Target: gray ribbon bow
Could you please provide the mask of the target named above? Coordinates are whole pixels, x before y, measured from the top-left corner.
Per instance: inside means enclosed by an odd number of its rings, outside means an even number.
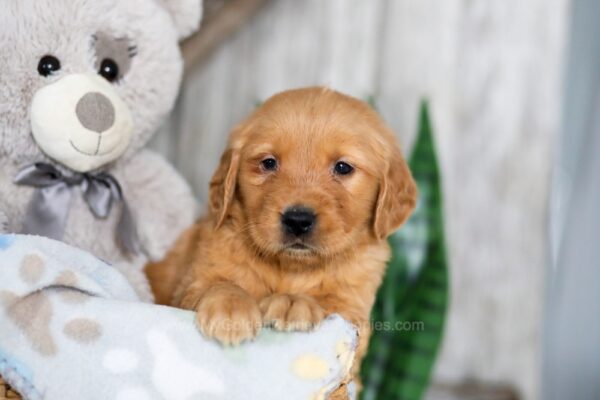
[[[43,236],[58,240],[62,239],[70,206],[73,188],[79,186],[83,193],[83,198],[96,218],[103,219],[107,218],[114,202],[122,202],[122,212],[117,228],[117,241],[129,252],[135,254],[139,252],[138,240],[134,222],[131,213],[122,193],[121,187],[115,178],[107,173],[101,172],[97,174],[81,173],[64,174],[55,167],[46,163],[36,163],[22,169],[14,179],[14,183],[21,185],[35,187],[36,189],[30,202],[23,224],[23,233]]]

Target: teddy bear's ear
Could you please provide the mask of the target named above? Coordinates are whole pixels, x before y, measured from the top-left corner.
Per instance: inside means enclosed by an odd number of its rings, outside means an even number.
[[[202,15],[202,0],[160,0],[171,15],[175,23],[180,39],[183,39],[189,36],[198,29]]]

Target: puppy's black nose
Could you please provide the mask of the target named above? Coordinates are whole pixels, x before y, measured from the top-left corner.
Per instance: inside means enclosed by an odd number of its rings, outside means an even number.
[[[316,216],[313,210],[303,207],[292,207],[284,212],[281,219],[284,231],[295,236],[300,236],[308,234],[312,231],[316,221]]]

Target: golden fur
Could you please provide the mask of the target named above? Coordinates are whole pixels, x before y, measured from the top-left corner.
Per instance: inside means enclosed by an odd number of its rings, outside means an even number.
[[[360,334],[360,343],[353,373],[357,373],[370,333],[369,317],[390,253],[386,238],[406,220],[415,206],[416,187],[393,134],[373,109],[363,102],[325,88],[307,88],[284,92],[271,98],[234,130],[210,185],[210,205],[208,214],[182,236],[165,261],[149,266],[148,273],[158,301],[196,311],[198,325],[204,334],[227,344],[235,344],[254,337],[265,324],[279,329],[310,329],[329,314],[337,313],[358,326]],[[294,249],[287,244],[281,229],[281,215],[286,208],[299,204],[315,209],[318,218],[314,233],[304,241],[309,249]],[[353,173],[343,176],[333,174],[334,165],[341,159],[356,168]],[[279,164],[277,171],[265,171],[260,162],[269,157],[275,158]]]

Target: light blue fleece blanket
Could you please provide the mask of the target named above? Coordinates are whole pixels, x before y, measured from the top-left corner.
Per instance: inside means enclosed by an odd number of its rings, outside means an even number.
[[[337,315],[326,320],[316,332],[283,334],[265,329],[255,342],[228,349],[205,339],[195,329],[193,312],[138,302],[134,292],[127,282],[115,269],[82,251],[45,238],[15,235],[0,235],[0,375],[27,399],[67,400],[74,399],[101,400],[208,399],[238,400],[267,399],[324,399],[347,376],[356,344],[356,331]]]

